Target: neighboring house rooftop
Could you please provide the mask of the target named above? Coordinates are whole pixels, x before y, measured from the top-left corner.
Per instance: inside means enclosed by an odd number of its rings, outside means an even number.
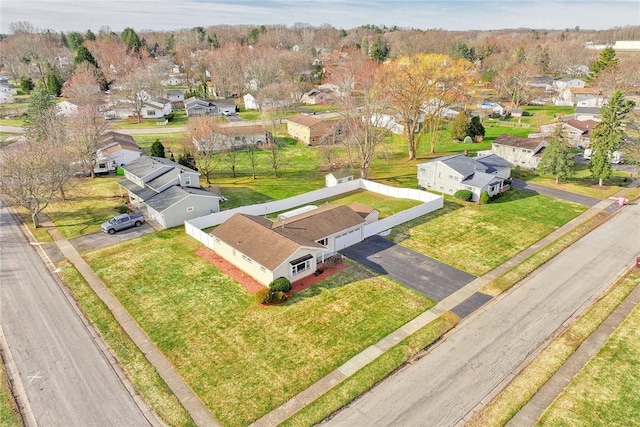
[[[576,87],[572,87],[568,90],[573,94],[592,94],[596,95],[600,93],[599,89],[586,87],[584,88]]]
[[[598,107],[576,107],[576,115],[580,114],[591,115],[599,115],[600,113],[600,108]]]
[[[494,154],[484,156],[476,157],[471,159],[481,164],[486,168],[484,172],[491,174],[499,170],[504,168],[514,166],[510,162],[503,158],[499,156]]]
[[[535,150],[538,146],[546,140],[543,138],[529,138],[510,135],[502,135],[494,140],[494,143],[497,144],[505,145],[514,147]]]
[[[141,157],[123,167],[125,170],[138,177],[143,177],[149,175],[149,174],[159,170],[164,170],[164,173],[175,168],[176,169],[198,174],[198,172],[164,158],[148,156],[141,156]]]

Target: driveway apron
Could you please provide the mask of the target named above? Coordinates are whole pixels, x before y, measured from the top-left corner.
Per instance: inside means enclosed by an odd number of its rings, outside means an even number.
[[[380,236],[372,236],[360,243],[349,247],[341,251],[343,255],[395,280],[436,301],[441,301],[476,278],[476,277],[453,267],[391,242]]]

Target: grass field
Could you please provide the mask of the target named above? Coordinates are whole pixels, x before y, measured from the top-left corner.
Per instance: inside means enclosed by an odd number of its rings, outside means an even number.
[[[4,363],[0,367],[0,427],[22,427],[23,425],[21,417],[15,400],[10,388],[6,370]]]
[[[637,344],[640,340],[640,306],[636,306],[599,352],[583,368],[547,410],[536,425],[542,426],[579,425],[624,426],[638,425],[640,421],[640,393],[638,393],[640,381],[640,349]],[[636,286],[640,278],[640,274],[635,274]]]
[[[413,250],[430,256],[477,276],[484,274],[511,258],[516,254],[580,214],[587,208],[582,206],[523,191],[511,190],[496,200],[486,205],[459,202],[447,197],[443,208],[415,220],[394,228],[390,237],[393,241]]]
[[[256,304],[253,297],[237,284],[193,253],[201,246],[179,228],[157,233],[114,247],[91,253],[86,256],[93,270],[99,275],[214,414],[225,425],[245,425],[283,403],[365,348],[432,306],[434,302],[384,277],[377,276],[357,265],[351,265],[341,272],[290,298],[284,305],[267,307]]]

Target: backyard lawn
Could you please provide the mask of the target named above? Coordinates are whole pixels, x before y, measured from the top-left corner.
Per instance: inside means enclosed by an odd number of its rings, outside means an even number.
[[[391,240],[408,248],[432,257],[476,276],[484,274],[501,264],[586,210],[584,206],[558,200],[549,197],[518,190],[511,190],[491,203],[483,205],[460,202],[447,197],[443,208],[400,226],[395,227],[390,236]]]
[[[217,269],[195,254],[201,245],[179,228],[160,232],[86,255],[91,267],[103,280],[219,420],[225,425],[245,425],[270,411],[327,374],[353,356],[434,305],[432,301],[384,277],[378,276],[359,266],[351,264],[340,272],[290,298],[285,304],[277,306],[261,306],[238,284],[220,273]]]

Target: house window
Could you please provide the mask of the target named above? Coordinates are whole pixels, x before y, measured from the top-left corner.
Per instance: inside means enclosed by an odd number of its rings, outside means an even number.
[[[311,259],[313,259],[312,255],[309,254],[294,260],[290,261],[291,276],[297,275],[311,268]]]
[[[266,268],[264,266],[260,266],[260,270],[263,272],[266,272]]]
[[[324,238],[317,241],[317,243],[321,244],[319,245],[327,246],[328,242],[328,239],[326,238]]]
[[[153,116],[155,115],[155,111],[153,110],[147,110],[146,112],[147,116]]]
[[[191,185],[191,177],[187,176],[186,178],[185,176],[185,185]]]
[[[220,239],[216,238],[215,241],[216,243],[220,243]]]
[[[252,263],[252,260],[247,256],[243,254],[242,257],[243,261],[244,260],[250,264]]]

